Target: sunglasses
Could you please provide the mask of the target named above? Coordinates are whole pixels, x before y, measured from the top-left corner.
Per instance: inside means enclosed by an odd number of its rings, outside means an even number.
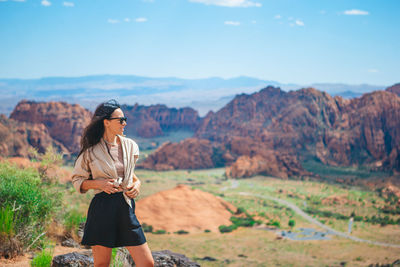
[[[125,122],[126,124],[127,120],[127,117],[118,117],[114,118],[110,118],[107,120],[113,120],[118,119],[121,125]]]

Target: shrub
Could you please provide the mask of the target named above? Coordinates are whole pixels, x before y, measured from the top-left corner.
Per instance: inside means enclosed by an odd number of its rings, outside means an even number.
[[[188,234],[189,232],[184,230],[180,230],[174,233],[178,234]]]
[[[231,217],[230,220],[237,227],[241,227],[239,226],[246,227],[250,227],[254,225],[255,224],[255,220],[253,218],[249,217],[244,218],[238,217]]]
[[[219,226],[219,230],[222,234],[223,233],[231,232],[237,228],[237,225],[236,227],[233,223],[233,225],[227,226],[223,225]]]
[[[166,234],[166,230],[161,229],[159,230],[158,230],[152,233],[157,234]]]
[[[282,227],[281,226],[279,221],[274,220],[268,223],[268,225],[270,225],[274,226],[278,228]]]
[[[295,220],[291,219],[290,219],[288,223],[289,228],[290,227],[294,227],[296,223],[295,224]]]
[[[364,217],[362,216],[354,216],[354,221],[363,221]]]
[[[85,223],[86,219],[86,217],[80,213],[75,209],[72,209],[65,214],[64,219],[64,225],[66,229],[68,232],[75,231],[75,232],[78,230],[81,223]]]
[[[236,215],[241,214],[246,212],[246,210],[242,207],[237,208],[237,211],[235,213]]]
[[[50,183],[58,183],[56,182],[58,181],[53,178],[48,177],[47,172],[47,171],[55,166],[61,166],[63,159],[62,154],[57,153],[56,149],[52,146],[48,146],[46,149],[45,153],[42,154],[38,152],[39,151],[35,148],[30,148],[28,151],[30,157],[34,160],[39,162],[39,169],[38,167],[39,174],[42,180],[42,181]]]
[[[143,231],[146,232],[151,232],[149,233],[153,232],[153,226],[149,225],[148,225],[145,223],[143,223],[142,226]]]
[[[207,229],[205,229],[204,232],[207,233],[211,232],[211,230]]]
[[[13,208],[9,205],[6,205],[6,206],[0,209],[0,240],[2,236],[4,238],[9,238],[13,237],[15,232],[14,227],[15,223],[14,222],[14,212]]]
[[[50,267],[52,262],[52,251],[48,250],[42,250],[42,252],[36,255],[31,262],[31,266],[34,267]]]
[[[11,214],[9,207],[13,206],[13,232],[18,233],[16,236],[24,248],[39,246],[43,243],[44,239],[45,226],[51,221],[50,218],[61,205],[62,194],[56,191],[58,189],[54,186],[50,187],[49,185],[41,182],[40,176],[37,170],[29,169],[21,169],[10,163],[4,162],[0,162],[0,208],[3,212],[3,219],[10,222]],[[10,223],[6,226],[11,232]]]

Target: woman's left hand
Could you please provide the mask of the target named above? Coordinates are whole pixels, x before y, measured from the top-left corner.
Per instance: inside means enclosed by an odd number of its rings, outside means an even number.
[[[126,191],[126,195],[131,198],[135,198],[139,195],[140,191],[140,187],[141,185],[140,181],[138,181],[136,182],[130,186],[127,187],[128,191]]]

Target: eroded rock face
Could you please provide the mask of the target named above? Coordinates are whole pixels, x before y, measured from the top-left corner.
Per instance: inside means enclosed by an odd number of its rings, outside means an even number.
[[[300,161],[306,157],[314,156],[324,163],[332,165],[356,165],[365,164],[377,169],[392,170],[400,170],[400,97],[385,91],[378,91],[366,94],[359,98],[349,100],[338,97],[332,97],[328,94],[311,88],[288,92],[272,87],[268,87],[256,93],[249,95],[242,94],[237,96],[223,108],[216,113],[210,112],[204,119],[195,134],[197,140],[210,140],[210,146],[219,148],[218,153],[214,153],[213,163],[220,162],[229,166],[225,173],[231,177],[246,177],[258,174],[265,174],[283,177],[309,175],[301,166]],[[159,150],[151,156],[152,167],[160,163],[168,167],[174,160],[173,168],[187,168],[187,165],[173,159],[174,155],[179,154],[185,149],[185,140],[179,144],[169,144],[168,149],[169,157],[161,156],[166,150]],[[191,146],[191,154],[198,152],[199,146]],[[207,168],[211,162],[207,164],[200,164],[195,166],[201,168]],[[189,143],[197,143],[193,137]]]
[[[330,129],[325,129],[321,136],[322,138],[317,144],[317,157],[323,162],[332,165],[351,165],[368,164],[378,169],[382,169],[389,170],[393,169],[400,170],[399,159],[400,125],[400,98],[390,93],[383,91],[378,91],[372,93],[366,94],[359,98],[352,99],[348,104],[343,107],[340,123]]]
[[[218,152],[218,147],[213,145],[209,140],[193,138],[189,138],[177,143],[166,142],[162,145],[142,163],[137,166],[149,169],[162,170],[185,169],[190,169],[211,168],[217,165],[214,155]]]
[[[148,138],[163,135],[165,131],[183,129],[196,130],[199,124],[200,120],[198,112],[191,108],[169,108],[164,105],[157,105],[145,106],[136,104],[132,106],[123,105],[122,108],[129,120],[126,129],[127,133]]]
[[[80,140],[83,130],[89,123],[92,116],[91,112],[77,104],[72,105],[64,102],[37,102],[24,100],[19,102],[9,117],[20,122],[25,122],[40,125],[38,124],[44,125],[52,139],[57,141],[68,149],[69,152],[74,153],[78,153],[80,148]]]
[[[309,175],[313,175],[302,169],[300,164],[294,156],[288,154],[284,155],[280,155],[275,151],[270,150],[262,155],[256,155],[252,157],[246,156],[248,155],[241,156],[230,166],[226,167],[226,173],[225,171],[227,177],[240,178],[252,177],[258,174],[266,175],[270,175],[286,179],[290,177]]]
[[[386,91],[387,91],[397,94],[399,97],[400,95],[400,83],[396,83],[398,84],[394,84],[394,85],[387,88]]]
[[[64,152],[68,152],[68,151],[63,144],[52,138],[46,126],[40,123],[35,123],[21,122],[11,119],[9,119],[3,115],[0,115],[0,155],[5,156],[17,156],[28,157],[30,148],[36,148],[41,153],[45,153],[47,146],[53,146],[59,151]]]

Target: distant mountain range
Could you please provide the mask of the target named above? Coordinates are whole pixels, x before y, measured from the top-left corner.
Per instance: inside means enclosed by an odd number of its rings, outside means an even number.
[[[191,107],[197,110],[200,116],[204,116],[209,110],[216,111],[233,99],[235,95],[243,93],[250,94],[268,86],[280,87],[284,91],[296,90],[301,88],[310,87],[327,92],[332,95],[340,95],[346,98],[359,97],[361,94],[377,90],[383,90],[386,86],[364,84],[360,85],[336,84],[323,83],[303,85],[297,84],[285,84],[270,80],[262,80],[244,76],[228,79],[224,79],[215,77],[202,79],[183,79],[171,77],[163,78],[144,77],[129,75],[96,75],[94,76],[72,77],[50,77],[38,79],[0,79],[0,92],[2,96],[0,100],[0,113],[9,115],[18,102],[23,99],[39,101],[65,101],[71,103],[78,103],[92,111],[99,102],[113,98],[124,104],[133,105],[137,103],[143,105],[164,104],[170,107]]]

